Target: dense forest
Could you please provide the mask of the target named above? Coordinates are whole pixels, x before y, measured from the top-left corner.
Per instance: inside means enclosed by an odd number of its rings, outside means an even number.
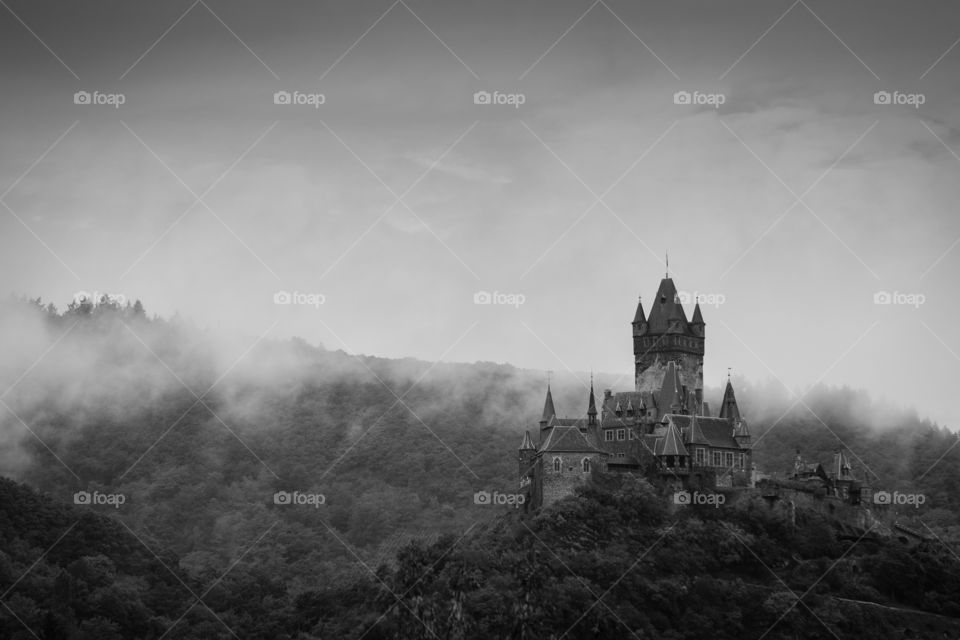
[[[671,510],[660,488],[642,479],[610,479],[537,515],[473,502],[474,491],[511,491],[516,481],[516,450],[524,429],[535,427],[543,394],[544,374],[491,363],[449,364],[359,356],[291,340],[229,340],[176,319],[150,318],[140,304],[121,306],[109,301],[72,303],[62,312],[37,300],[10,301],[0,313],[0,474],[9,478],[0,485],[0,637],[81,638],[368,638],[733,637],[858,637],[859,629],[876,631],[871,637],[904,637],[906,627],[923,637],[957,637],[960,594],[960,447],[955,433],[919,417],[916,411],[876,401],[863,391],[816,387],[798,404],[788,390],[737,381],[738,397],[757,441],[754,460],[762,471],[788,473],[798,448],[806,459],[828,462],[839,447],[848,451],[857,474],[873,487],[925,493],[926,503],[901,515],[934,541],[909,550],[892,541],[838,541],[829,524],[813,512],[790,520],[751,499],[717,510]],[[573,374],[554,379],[560,413],[583,413],[587,391]],[[278,501],[277,495],[323,497],[308,503]],[[628,386],[614,376],[598,376],[598,385]],[[76,493],[94,497],[90,504],[75,504]]]

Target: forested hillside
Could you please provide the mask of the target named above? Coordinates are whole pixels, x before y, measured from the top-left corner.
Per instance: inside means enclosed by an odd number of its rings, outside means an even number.
[[[808,599],[828,589],[824,600],[803,601],[831,626],[883,620],[832,596],[883,602],[953,616],[958,570],[951,550],[860,549],[855,564],[823,523],[789,532],[754,505],[726,513],[697,515],[688,526],[676,526],[653,488],[642,483],[582,496],[533,519],[472,501],[475,490],[510,491],[516,484],[516,450],[524,429],[535,429],[543,398],[544,374],[491,363],[441,364],[353,355],[293,341],[250,338],[230,342],[178,319],[150,318],[141,306],[72,304],[62,313],[37,301],[9,301],[0,315],[0,473],[20,483],[3,483],[0,585],[0,629],[31,638],[14,614],[48,637],[158,637],[202,597],[168,637],[230,637],[229,626],[242,637],[430,637],[419,620],[429,618],[438,637],[549,637],[576,623],[572,637],[626,633],[620,618],[641,637],[694,638],[690,620],[727,620],[730,631],[772,623],[792,598],[766,566],[792,587],[814,587]],[[762,470],[788,472],[799,446],[805,458],[828,462],[836,448],[848,449],[857,472],[876,488],[911,489],[929,496],[923,509],[906,514],[948,544],[960,543],[960,450],[955,433],[858,391],[817,387],[792,408],[796,398],[774,385],[757,388],[738,383],[738,396],[757,442],[755,461]],[[573,375],[557,375],[553,386],[559,412],[573,415],[585,409],[586,390]],[[784,637],[817,621],[804,605],[795,606],[769,637]],[[75,492],[122,497],[122,503],[73,505]],[[277,494],[322,496],[322,502],[287,505],[274,499]],[[630,377],[598,376],[598,386],[630,387]],[[873,564],[916,581],[890,582]],[[611,600],[575,620],[609,588]],[[812,581],[838,559],[843,567],[814,585]],[[54,605],[65,592],[76,605],[69,610]],[[621,583],[613,581],[636,561],[638,566]]]

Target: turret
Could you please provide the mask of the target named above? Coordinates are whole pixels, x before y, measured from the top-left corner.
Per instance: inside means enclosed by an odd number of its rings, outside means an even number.
[[[548,385],[544,407],[542,416],[539,424],[541,429],[546,428],[551,419],[556,416],[552,395],[549,383]]]
[[[632,324],[634,337],[638,337],[644,335],[647,330],[647,323],[642,304],[642,299],[638,299],[638,302],[634,318]]]
[[[523,487],[531,481],[534,475],[534,467],[536,455],[536,448],[531,439],[529,431],[526,430],[524,438],[519,448],[518,456],[519,470],[519,479],[520,487]]]
[[[691,331],[697,336],[702,338],[705,337],[705,325],[699,304],[699,302],[697,302],[694,309],[694,313],[692,319],[689,324]]]
[[[741,416],[729,376],[721,403],[719,417],[725,419],[735,424],[741,421]]]
[[[597,412],[592,377],[591,375],[591,381],[587,413],[588,419],[588,425],[597,425]]]

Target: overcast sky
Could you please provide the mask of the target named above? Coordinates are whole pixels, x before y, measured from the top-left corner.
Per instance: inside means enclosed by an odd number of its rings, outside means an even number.
[[[41,296],[63,307],[77,291],[102,291],[142,299],[148,311],[251,336],[292,337],[354,352],[450,361],[491,360],[528,368],[625,373],[623,388],[632,386],[631,322],[638,294],[651,301],[664,270],[664,253],[680,291],[713,295],[703,309],[708,335],[705,379],[718,385],[728,368],[758,382],[772,377],[795,389],[818,381],[860,387],[956,428],[960,416],[954,396],[960,357],[956,277],[960,266],[960,134],[960,12],[949,3],[857,2],[424,2],[102,1],[87,3],[8,0],[0,8],[0,66],[4,80],[0,122],[0,292]],[[278,290],[322,295],[323,305],[273,303]],[[522,305],[473,303],[478,290],[521,295]],[[274,104],[277,91],[298,92],[319,105]],[[477,91],[499,92],[508,104],[475,104]],[[85,92],[107,104],[75,104],[75,92]],[[873,303],[878,291],[899,292],[890,305]],[[684,91],[704,104],[675,104],[675,93]],[[904,104],[876,104],[879,90]]]

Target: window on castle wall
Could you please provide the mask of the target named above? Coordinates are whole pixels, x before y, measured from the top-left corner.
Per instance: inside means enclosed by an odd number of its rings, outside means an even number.
[[[622,441],[626,439],[626,436],[625,429],[618,429],[617,432],[617,439],[618,441]]]
[[[739,465],[738,465],[741,470],[744,469],[744,454],[740,453],[742,454],[738,454],[738,461]]]
[[[717,466],[718,467],[722,465],[721,458],[721,453],[714,450],[712,458],[712,462],[713,466]]]
[[[553,465],[554,469],[554,473],[555,472],[559,473],[561,470],[562,463],[560,458],[554,458]]]
[[[590,470],[590,459],[586,458],[582,460],[582,471],[587,474]]]
[[[705,465],[706,459],[706,454],[705,449],[701,448],[696,448],[696,463],[701,466]]]
[[[725,466],[729,467],[733,467],[734,460],[733,453],[729,452],[728,451],[725,455]]]
[[[614,431],[612,430],[606,430],[604,433],[604,437],[605,441],[613,441],[614,439]]]

